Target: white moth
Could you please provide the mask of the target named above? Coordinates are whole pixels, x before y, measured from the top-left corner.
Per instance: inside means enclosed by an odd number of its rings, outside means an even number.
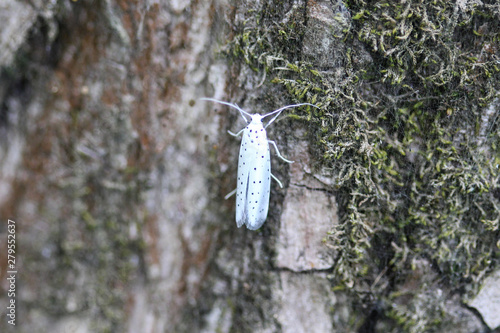
[[[317,106],[307,103],[289,105],[276,110],[264,115],[254,114],[250,114],[234,104],[229,103],[209,98],[201,98],[204,100],[215,102],[230,106],[237,109],[248,125],[236,134],[228,131],[232,135],[236,137],[242,135],[242,139],[240,149],[238,167],[238,177],[237,188],[228,194],[225,198],[226,200],[236,192],[236,221],[238,228],[245,224],[249,230],[255,230],[261,227],[265,221],[267,217],[269,205],[270,187],[270,178],[275,179],[281,187],[283,187],[281,183],[271,172],[269,144],[273,145],[278,156],[287,163],[294,163],[286,159],[280,154],[275,142],[267,139],[266,129],[280,114],[284,109],[306,105]],[[261,119],[276,114],[264,127]],[[245,116],[250,116],[250,122]]]

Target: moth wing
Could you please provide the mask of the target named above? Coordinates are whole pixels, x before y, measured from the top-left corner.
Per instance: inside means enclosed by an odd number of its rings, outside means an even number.
[[[248,135],[248,128],[246,128],[243,134],[240,149],[238,163],[237,193],[236,194],[236,222],[238,227],[240,227],[244,224],[246,224],[247,219],[246,198],[248,190],[248,185],[250,169],[250,162],[249,157],[247,153],[251,141]]]
[[[246,200],[246,225],[248,229],[255,230],[261,227],[265,221],[267,217],[269,205],[271,168],[269,146],[267,142],[267,138],[265,136],[260,139],[256,139],[252,145],[247,150],[251,159],[248,180],[248,188]]]

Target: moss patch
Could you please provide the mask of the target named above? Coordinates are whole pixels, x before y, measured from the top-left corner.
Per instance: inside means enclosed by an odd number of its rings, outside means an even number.
[[[428,260],[445,286],[456,291],[473,286],[490,270],[497,266],[500,249],[500,189],[499,185],[500,143],[498,107],[491,108],[500,89],[500,8],[491,1],[480,6],[472,2],[457,3],[445,1],[417,2],[359,1],[353,0],[332,9],[340,26],[331,36],[343,49],[342,68],[319,68],[301,57],[302,38],[307,32],[308,8],[290,7],[278,20],[275,12],[249,13],[244,28],[226,45],[225,54],[234,61],[242,61],[256,71],[265,71],[270,82],[284,87],[294,101],[314,103],[322,108],[299,111],[293,117],[302,120],[309,129],[309,136],[319,164],[329,169],[336,184],[342,219],[341,223],[332,229],[327,244],[339,250],[333,279],[338,286],[369,296],[366,303],[378,298],[390,302],[387,293],[415,273],[412,264],[415,260]],[[386,315],[408,330],[415,316],[398,315],[400,309],[386,305]],[[438,314],[427,325],[438,325]],[[345,20],[347,14],[352,20]]]

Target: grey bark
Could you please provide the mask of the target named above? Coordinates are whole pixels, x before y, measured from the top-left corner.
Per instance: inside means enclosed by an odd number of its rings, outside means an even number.
[[[184,0],[161,2],[97,1],[79,2],[12,1],[0,4],[3,26],[0,30],[1,57],[0,110],[0,214],[2,222],[9,218],[17,222],[17,323],[15,329],[2,318],[0,331],[39,332],[198,332],[345,332],[353,317],[359,318],[359,329],[369,324],[372,309],[359,309],[345,291],[333,291],[329,278],[336,253],[322,242],[338,219],[337,204],[329,182],[314,165],[304,133],[305,129],[291,121],[277,122],[267,133],[277,141],[282,153],[297,163],[289,166],[274,158],[274,173],[286,183],[284,190],[273,183],[269,217],[263,228],[256,232],[236,228],[233,199],[222,198],[235,187],[238,141],[226,134],[226,129],[239,130],[243,124],[233,109],[199,101],[199,97],[208,96],[236,103],[249,112],[271,111],[289,101],[284,90],[263,83],[263,75],[217,55],[248,11],[264,6],[259,2],[194,1]],[[336,24],[331,15],[336,11],[329,1],[318,1],[319,5],[307,11],[310,33],[319,44],[305,42],[304,55],[321,64],[332,64],[342,56],[343,46],[334,44],[325,29]],[[471,331],[483,326],[478,316],[460,306],[459,299],[449,301],[461,311]],[[6,229],[2,228],[0,245],[4,254]],[[297,0],[290,5],[307,7],[305,3]],[[0,299],[6,305],[6,292],[1,292]]]

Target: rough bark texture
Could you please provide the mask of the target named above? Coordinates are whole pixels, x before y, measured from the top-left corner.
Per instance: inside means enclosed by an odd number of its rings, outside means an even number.
[[[411,25],[410,2],[397,3],[404,13],[394,18],[381,15],[380,27],[368,27],[370,14],[376,18],[377,10],[364,2],[316,1],[135,1],[113,0],[45,1],[7,1],[0,4],[0,128],[1,308],[7,304],[6,261],[7,218],[17,221],[16,327],[10,326],[2,315],[0,331],[42,332],[483,332],[500,326],[492,314],[500,312],[500,303],[477,290],[482,281],[491,295],[498,295],[498,214],[500,191],[498,187],[498,104],[492,97],[498,90],[498,73],[491,69],[498,60],[500,8],[487,4],[480,8],[493,18],[475,29],[477,49],[487,59],[476,66],[489,69],[489,76],[462,77],[464,81],[475,80],[482,93],[466,95],[488,102],[469,117],[452,101],[437,101],[422,91],[407,93],[412,81],[417,87],[423,73],[410,56],[434,59],[414,52],[413,46],[435,42],[440,26],[427,39],[413,40],[404,28]],[[441,224],[460,245],[464,238],[450,226],[470,224],[469,208],[478,212],[476,239],[484,240],[485,253],[479,243],[459,251],[474,256],[452,259],[442,253],[450,246],[442,231],[438,240],[420,245],[416,240],[405,242],[421,225],[442,223],[433,199],[423,204],[419,222],[411,212],[419,211],[409,177],[425,170],[425,149],[435,150],[434,141],[419,138],[406,142],[400,132],[368,142],[371,134],[391,133],[391,125],[380,118],[412,125],[420,108],[437,112],[432,124],[451,123],[448,117],[462,117],[473,124],[478,152],[497,165],[497,169],[477,163],[477,168],[490,170],[457,191],[490,197],[469,197],[453,206],[467,207]],[[258,232],[235,228],[233,199],[223,199],[235,186],[238,141],[225,133],[244,126],[234,109],[198,100],[204,96],[230,101],[249,111],[262,113],[296,102],[318,103],[322,111],[302,110],[269,126],[268,133],[284,155],[297,162],[289,166],[273,157],[273,173],[286,184],[283,189],[272,183],[269,217]],[[452,12],[468,16],[479,2],[457,1]],[[436,85],[436,73],[424,79],[436,95],[447,91]],[[383,77],[359,74],[366,68],[384,68]],[[463,139],[447,143],[444,133],[436,147],[460,146]],[[392,23],[399,45],[382,33]],[[435,157],[426,157],[435,162],[430,169],[449,170]],[[401,159],[413,168],[405,177],[399,167]],[[468,92],[474,89],[457,78],[454,84]],[[409,212],[408,224],[402,225],[402,206]],[[436,243],[436,256],[421,249]],[[437,179],[425,198],[437,193]],[[401,158],[397,151],[404,143],[408,149]],[[389,58],[398,54],[397,65],[388,65]],[[425,30],[430,19],[424,15],[420,26]],[[338,138],[352,132],[350,143]],[[477,41],[491,35],[491,44]],[[389,43],[396,43],[400,49],[389,50]],[[412,191],[401,190],[404,181]],[[467,46],[472,37],[462,37]],[[443,57],[445,65],[454,59]],[[471,130],[464,126],[457,134]],[[407,97],[412,106],[402,104]]]

